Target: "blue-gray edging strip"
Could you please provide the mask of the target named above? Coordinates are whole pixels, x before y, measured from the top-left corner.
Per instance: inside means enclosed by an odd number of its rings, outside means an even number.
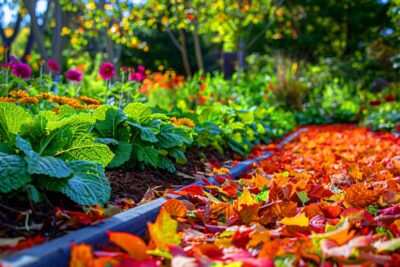
[[[74,231],[71,233],[43,244],[34,247],[13,255],[0,261],[3,267],[43,267],[48,266],[67,267],[69,263],[70,251],[70,247],[71,243],[79,244],[83,243],[91,245],[96,247],[99,244],[106,243],[108,239],[106,232],[111,231],[129,232],[138,235],[142,235],[146,233],[147,229],[147,223],[154,221],[162,204],[167,200],[164,198],[159,198],[152,201],[120,213],[113,216],[97,224]],[[273,154],[268,152],[259,157],[240,162],[235,166],[230,169],[230,175],[233,179],[242,174],[254,163],[265,159]],[[291,134],[281,141],[278,146],[281,148],[299,135],[308,129],[304,128]],[[202,180],[190,185],[197,185],[204,186]],[[214,176],[207,179],[211,183],[215,183]]]

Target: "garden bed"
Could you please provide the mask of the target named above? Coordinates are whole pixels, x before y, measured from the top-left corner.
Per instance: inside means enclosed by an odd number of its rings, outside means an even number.
[[[83,243],[96,245],[107,240],[106,230],[119,231],[125,231],[139,235],[144,235],[147,223],[154,220],[161,206],[166,201],[163,197],[158,199],[145,203],[138,207],[132,208],[97,224],[73,232],[63,237],[54,240],[47,243],[13,255],[3,260],[4,264],[14,264],[11,266],[47,266],[51,265],[66,266],[66,264],[70,249],[69,245],[71,242],[79,244]],[[256,157],[242,162],[235,163],[235,166],[230,169],[230,176],[237,177],[246,172],[253,164],[270,156],[269,152],[264,151]],[[276,143],[275,148],[280,148],[295,138],[307,129],[300,129],[290,134],[287,134],[282,140]],[[212,160],[223,160],[228,157],[213,153],[208,157]],[[201,180],[191,185],[199,185],[204,186],[204,180]],[[216,183],[212,176],[208,180],[209,183]],[[169,197],[173,197],[171,194]]]
[[[147,202],[160,197],[165,189],[177,189],[208,176],[212,169],[212,165],[208,162],[232,162],[232,152],[227,152],[220,154],[212,148],[198,151],[187,151],[188,163],[177,165],[177,173],[172,173],[150,168],[144,170],[130,169],[111,170],[106,173],[111,183],[112,190],[111,199],[104,209],[100,207],[80,207],[66,197],[53,193],[48,194],[48,202],[43,204],[36,204],[23,201],[11,203],[5,199],[0,198],[0,211],[1,216],[0,231],[4,237],[3,241],[10,240],[3,248],[2,257],[20,250],[57,238],[77,229],[96,223],[124,210]]]

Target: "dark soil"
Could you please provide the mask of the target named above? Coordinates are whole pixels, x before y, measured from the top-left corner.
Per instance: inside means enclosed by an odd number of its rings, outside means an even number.
[[[176,164],[177,173],[171,173],[164,170],[147,168],[144,170],[130,169],[120,169],[107,171],[107,175],[111,181],[112,191],[112,201],[117,201],[123,198],[128,198],[132,199],[136,202],[140,202],[142,200],[147,200],[155,197],[159,197],[162,192],[166,189],[175,189],[194,182],[207,176],[212,171],[211,166],[208,162],[226,162],[232,159],[232,152],[227,152],[222,155],[212,148],[208,148],[200,151],[190,150],[185,153],[188,160],[187,164]]]

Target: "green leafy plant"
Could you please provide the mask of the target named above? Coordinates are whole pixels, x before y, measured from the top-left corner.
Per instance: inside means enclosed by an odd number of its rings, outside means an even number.
[[[0,193],[10,193],[17,190],[38,192],[39,196],[47,191],[61,192],[77,203],[83,205],[105,204],[109,199],[111,190],[109,182],[104,173],[103,163],[105,165],[112,160],[113,155],[106,145],[96,143],[90,133],[91,124],[93,120],[89,114],[72,114],[67,107],[59,116],[49,111],[44,111],[32,117],[29,113],[14,104],[0,103],[0,115],[1,127],[0,136],[3,141],[0,147]],[[42,197],[36,197],[31,200],[39,201]]]
[[[94,133],[98,135],[96,142],[107,144],[116,155],[113,160],[109,163],[108,167],[111,168],[119,167],[125,164],[132,164],[141,167],[150,166],[156,168],[166,169],[171,172],[175,171],[174,162],[170,159],[174,159],[179,163],[187,162],[184,153],[186,146],[193,144],[193,136],[194,132],[191,128],[182,126],[177,127],[171,124],[169,117],[161,113],[153,113],[151,108],[144,104],[140,103],[132,103],[127,105],[123,111],[115,107],[105,105],[95,110],[93,114],[96,119]]]

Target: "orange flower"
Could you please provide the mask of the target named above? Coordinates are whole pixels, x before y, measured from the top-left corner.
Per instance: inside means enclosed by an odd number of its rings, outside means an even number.
[[[200,93],[198,93],[197,103],[199,104],[203,104],[207,102],[208,100],[208,98]]]
[[[38,102],[39,100],[35,97],[31,97],[27,96],[29,97],[24,97],[19,99],[18,101],[17,99],[17,103],[21,103],[34,104]]]
[[[13,91],[9,93],[9,95],[14,97],[19,98],[29,97],[29,93],[23,90],[16,90],[18,91]]]
[[[101,105],[101,102],[99,100],[85,96],[80,96],[79,99],[84,102],[88,104]]]
[[[0,97],[0,102],[16,102],[16,99],[9,97]]]
[[[45,93],[43,92],[36,96],[38,99],[44,99],[51,100],[53,96],[49,93]]]
[[[183,118],[177,119],[174,117],[169,120],[176,126],[186,126],[192,128],[196,127],[195,126],[195,125],[194,121],[188,118]]]

